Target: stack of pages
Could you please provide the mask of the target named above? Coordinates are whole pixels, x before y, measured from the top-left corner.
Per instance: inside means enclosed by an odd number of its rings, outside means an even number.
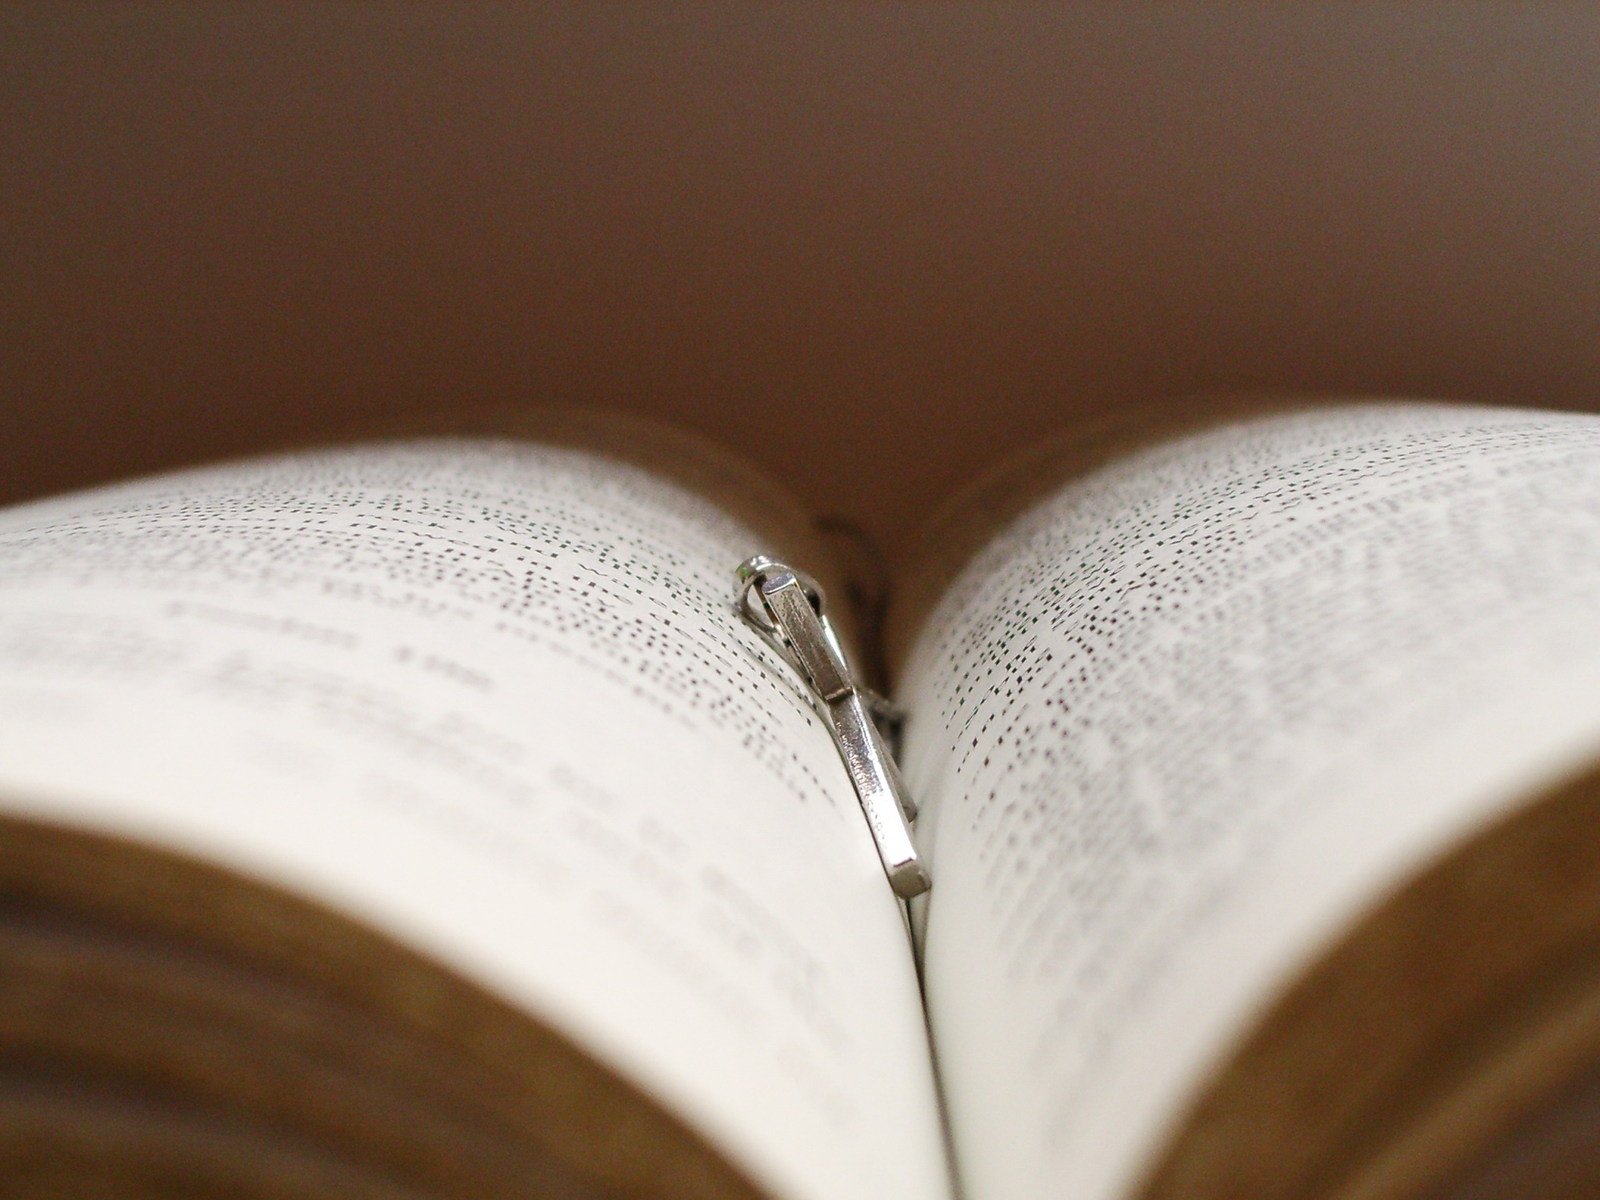
[[[981,481],[906,548],[886,629],[849,628],[847,572],[807,518],[750,469],[671,433],[548,414],[474,431],[340,446],[138,481],[0,513],[0,1171],[32,1195],[319,1197],[763,1197],[769,1200],[1218,1200],[1594,1194],[1600,971],[1600,417],[1411,403],[1358,403],[1087,430]],[[883,653],[905,718],[900,760],[932,889],[906,906],[891,889],[829,728],[803,678],[734,605],[734,567],[764,552],[814,574],[857,662]]]

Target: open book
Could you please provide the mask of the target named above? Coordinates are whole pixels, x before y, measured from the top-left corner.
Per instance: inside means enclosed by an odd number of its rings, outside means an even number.
[[[752,471],[670,435],[562,420],[323,449],[172,475],[11,509],[0,520],[0,1167],[18,1189],[53,1195],[766,1197],[773,1200],[1471,1197],[1592,1192],[1600,1016],[1600,417],[1380,402],[1080,436],[975,486],[903,561],[885,640],[906,725],[901,759],[933,888],[906,908],[889,888],[837,750],[795,670],[734,611],[732,569],[761,551],[807,566],[843,610],[838,553]]]

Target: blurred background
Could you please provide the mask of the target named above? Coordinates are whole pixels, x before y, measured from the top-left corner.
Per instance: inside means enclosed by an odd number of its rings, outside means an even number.
[[[0,501],[317,436],[405,413],[526,400],[608,405],[658,415],[743,448],[814,506],[852,516],[893,542],[955,483],[1090,412],[1154,396],[1241,388],[1468,397],[1578,407],[1600,402],[1600,14],[1589,6],[820,5],[796,4],[392,6],[11,4],[0,11]]]

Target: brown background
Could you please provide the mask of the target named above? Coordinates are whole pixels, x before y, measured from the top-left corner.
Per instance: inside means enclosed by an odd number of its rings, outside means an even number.
[[[1092,410],[1163,394],[1238,388],[1452,395],[1586,406],[1600,391],[1600,9],[1449,5],[1401,10],[1080,6],[658,5],[619,7],[9,7],[0,12],[0,500],[310,436],[413,409],[536,399],[626,406],[709,432],[761,459],[815,506],[856,514],[893,539],[958,481]]]

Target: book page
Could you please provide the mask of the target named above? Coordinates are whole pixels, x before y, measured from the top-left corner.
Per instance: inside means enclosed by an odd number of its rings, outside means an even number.
[[[769,545],[694,493],[593,453],[506,441],[437,439],[312,453],[165,477],[14,509],[0,516],[0,794],[11,811],[172,845],[307,894],[405,941],[549,1021],[661,1098],[778,1197],[944,1196],[948,1186],[915,974],[904,922],[833,744],[795,677],[733,613],[732,567]]]
[[[1075,481],[1009,525],[956,580],[919,636],[900,697],[912,712],[904,770],[924,812],[918,834],[937,882],[924,915],[925,988],[962,1180],[982,1200],[1058,1195],[1104,1200],[1129,1195],[1182,1108],[1276,988],[1399,877],[1515,802],[1593,760],[1600,742],[1600,421],[1591,416],[1386,404],[1285,416],[1218,430],[1140,453]]]

